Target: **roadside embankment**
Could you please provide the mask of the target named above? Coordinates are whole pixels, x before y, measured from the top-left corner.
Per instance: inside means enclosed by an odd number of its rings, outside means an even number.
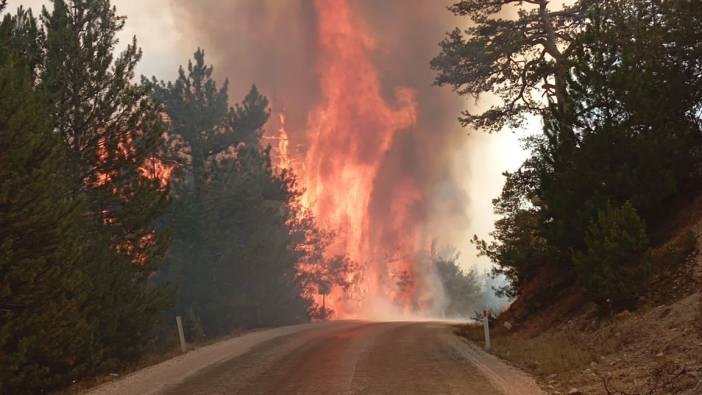
[[[568,288],[555,295],[550,305],[526,311],[524,299],[515,304],[495,320],[492,335],[492,353],[537,377],[541,386],[552,394],[673,394],[696,395],[702,394],[702,253],[702,237],[702,198],[673,218],[671,236],[652,250],[653,273],[638,307],[630,311],[604,313],[586,298],[581,289]],[[483,338],[483,326],[467,325],[456,328],[458,334],[482,346]]]

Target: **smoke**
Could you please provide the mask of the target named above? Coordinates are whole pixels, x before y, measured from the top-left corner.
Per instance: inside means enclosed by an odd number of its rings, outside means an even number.
[[[416,258],[417,251],[427,250],[431,239],[464,247],[469,236],[469,193],[464,183],[469,170],[465,160],[468,137],[455,121],[465,102],[450,91],[433,86],[434,75],[428,65],[446,31],[459,23],[445,8],[451,1],[398,0],[374,1],[241,0],[234,2],[172,0],[171,8],[184,36],[203,47],[219,78],[229,77],[233,100],[242,97],[253,82],[272,100],[274,111],[284,113],[289,153],[308,189],[308,198],[315,206],[319,217],[329,225],[340,227],[342,250],[367,266],[363,288],[365,316],[386,314],[399,303],[405,312],[418,309],[434,312],[446,304],[434,271]],[[339,299],[335,308],[350,314],[353,308]],[[282,127],[273,118],[270,128],[275,133]],[[395,285],[406,278],[403,288]]]
[[[305,129],[308,113],[313,108],[319,97],[319,84],[316,67],[316,15],[313,2],[304,0],[244,0],[224,2],[216,0],[203,0],[195,2],[186,0],[172,0],[171,9],[175,19],[179,21],[181,31],[188,40],[204,48],[209,62],[215,65],[215,73],[220,79],[229,78],[231,84],[230,95],[235,101],[243,97],[253,82],[270,98],[278,110],[285,109],[287,130],[298,134],[290,137],[298,142]]]

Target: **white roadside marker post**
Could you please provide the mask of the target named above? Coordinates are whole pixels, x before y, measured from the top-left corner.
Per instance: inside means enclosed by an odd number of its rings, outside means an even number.
[[[490,350],[491,344],[490,344],[489,323],[489,313],[487,309],[484,309],[483,312],[484,333],[485,343],[485,348],[486,350]]]
[[[177,329],[178,329],[181,350],[184,354],[187,350],[187,345],[185,341],[185,339],[182,322],[180,316],[176,316]]]

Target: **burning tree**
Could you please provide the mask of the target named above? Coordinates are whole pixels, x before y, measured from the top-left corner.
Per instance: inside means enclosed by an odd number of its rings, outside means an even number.
[[[41,19],[45,28],[41,39],[44,56],[40,68],[42,88],[48,92],[51,121],[70,151],[71,169],[79,190],[87,192],[92,210],[100,216],[106,231],[110,232],[113,244],[134,261],[139,261],[148,273],[158,263],[166,245],[161,233],[157,232],[155,221],[165,207],[166,195],[157,181],[144,176],[141,168],[158,156],[164,130],[161,113],[149,94],[147,86],[133,84],[134,70],[142,55],[135,38],[118,57],[113,54],[118,41],[115,34],[124,27],[125,19],[106,1],[74,1],[54,0],[52,12],[43,9]]]

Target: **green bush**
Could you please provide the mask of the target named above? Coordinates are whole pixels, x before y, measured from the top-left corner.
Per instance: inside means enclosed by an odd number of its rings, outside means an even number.
[[[599,211],[597,217],[591,222],[585,237],[586,251],[574,253],[574,263],[577,269],[580,281],[590,294],[594,301],[604,308],[620,309],[634,306],[643,290],[651,267],[648,241],[644,222],[629,202],[620,207],[614,207],[610,204],[603,210]]]

